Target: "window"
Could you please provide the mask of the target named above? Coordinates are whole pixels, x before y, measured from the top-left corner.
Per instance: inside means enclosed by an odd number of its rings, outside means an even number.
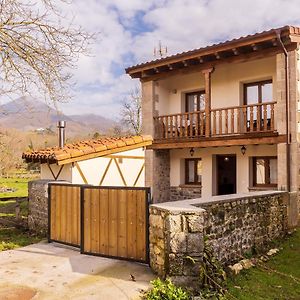
[[[203,91],[200,91],[196,92],[188,93],[186,94],[185,111],[187,112],[191,112],[203,110],[205,109],[205,92]]]
[[[272,84],[272,80],[268,80],[266,81],[262,81],[253,83],[245,84],[244,87],[244,105],[252,105],[251,107],[247,106],[247,125],[248,131],[251,126],[250,121],[251,123],[251,114],[253,119],[253,129],[256,131],[261,131],[265,124],[269,130],[270,129],[271,123],[271,109],[270,105],[266,106],[266,115],[265,115],[263,106],[255,106],[258,104],[271,102],[273,101]],[[265,120],[265,116],[267,117]]]
[[[272,80],[268,80],[266,81],[262,81],[253,83],[249,83],[244,85],[244,104],[247,105],[261,103],[271,102],[273,101],[272,84]]]
[[[197,158],[193,159],[186,159],[185,162],[185,183],[188,184],[192,184],[201,185],[202,183],[202,160]]]
[[[277,157],[253,157],[253,186],[257,186],[276,187],[277,185]]]

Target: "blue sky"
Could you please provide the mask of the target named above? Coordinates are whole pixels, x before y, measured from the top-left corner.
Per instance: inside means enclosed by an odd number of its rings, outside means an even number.
[[[285,25],[300,25],[300,0],[171,0],[110,0],[74,0],[67,8],[62,6],[62,10],[67,10],[70,15],[74,16],[74,22],[93,32],[99,32],[99,38],[91,48],[91,55],[87,57],[81,56],[78,62],[78,66],[74,71],[74,77],[77,83],[74,89],[74,97],[69,103],[58,105],[66,114],[95,113],[115,119],[119,116],[121,102],[139,82],[126,75],[124,69],[131,65],[153,59],[153,50],[160,40],[167,46],[169,55],[221,41]]]

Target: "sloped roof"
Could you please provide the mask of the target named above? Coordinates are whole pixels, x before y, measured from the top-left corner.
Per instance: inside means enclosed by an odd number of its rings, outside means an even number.
[[[172,65],[171,71],[175,68],[174,64],[187,60],[194,59],[199,59],[207,57],[223,51],[227,51],[241,47],[247,47],[252,45],[256,43],[265,43],[273,39],[277,39],[277,33],[281,34],[281,38],[286,38],[290,39],[289,42],[294,42],[293,37],[300,37],[300,27],[292,26],[287,25],[279,28],[273,28],[269,30],[264,31],[249,35],[248,35],[218,43],[203,47],[179,53],[162,58],[149,61],[142,63],[126,68],[126,72],[133,78],[141,78],[144,74],[141,72],[149,71],[153,69],[157,72],[162,70],[156,69]],[[274,48],[278,45],[273,45]]]
[[[87,140],[69,144],[67,144],[62,148],[54,147],[33,151],[24,152],[21,157],[27,162],[56,163],[59,165],[61,165],[72,162],[80,161],[92,158],[99,157],[111,154],[134,149],[152,144],[152,136],[127,136],[117,138],[111,137],[107,137],[99,139]]]

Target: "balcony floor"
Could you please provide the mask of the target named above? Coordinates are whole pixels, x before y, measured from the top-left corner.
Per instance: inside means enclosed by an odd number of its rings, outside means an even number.
[[[167,149],[199,147],[199,148],[214,147],[245,145],[272,144],[284,143],[286,140],[286,135],[280,135],[276,132],[262,132],[258,133],[251,133],[232,135],[226,135],[210,137],[177,138],[161,139],[154,139],[153,144],[147,147],[147,149]]]

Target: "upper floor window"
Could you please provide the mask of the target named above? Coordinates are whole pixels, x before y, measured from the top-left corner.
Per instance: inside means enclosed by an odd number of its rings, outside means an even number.
[[[265,186],[266,187],[277,186],[277,157],[253,157],[253,186],[261,187]]]
[[[205,109],[205,91],[196,91],[198,92],[187,93],[185,99],[185,111],[187,112],[191,112],[203,110]]]
[[[185,162],[185,183],[188,184],[192,184],[201,185],[202,183],[202,162],[201,158],[195,158],[191,159],[186,159]]]
[[[265,80],[267,81],[262,81],[251,83],[245,84],[244,87],[244,104],[247,105],[261,103],[272,102],[273,100],[273,93],[272,80]]]

